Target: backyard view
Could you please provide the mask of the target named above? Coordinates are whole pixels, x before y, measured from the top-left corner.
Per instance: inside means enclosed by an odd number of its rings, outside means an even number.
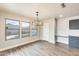
[[[14,39],[18,39],[20,37],[19,28],[19,21],[11,20],[7,19],[6,22],[6,40]]]
[[[22,30],[22,38],[27,37],[31,36],[30,35],[30,23],[28,22],[21,22],[22,26],[21,24]]]
[[[34,26],[32,28],[32,36],[36,36],[37,34],[37,28],[38,27]]]
[[[19,21],[7,19],[6,22],[6,40],[15,39],[19,39],[20,37],[20,25]],[[21,22],[21,36],[22,38],[27,37],[31,36],[30,35],[30,23],[28,22]],[[31,31],[32,36],[36,36],[37,34],[37,27],[35,26],[32,27],[32,33]]]

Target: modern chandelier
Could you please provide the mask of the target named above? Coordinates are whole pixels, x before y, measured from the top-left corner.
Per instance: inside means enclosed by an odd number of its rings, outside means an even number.
[[[37,25],[35,26],[42,26],[43,24],[43,23],[40,19],[39,21],[38,15],[39,17],[39,12],[37,10],[36,15],[36,20],[33,22]]]

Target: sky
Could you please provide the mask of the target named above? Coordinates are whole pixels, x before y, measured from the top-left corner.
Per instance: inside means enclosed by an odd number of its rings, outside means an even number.
[[[18,25],[19,25],[19,21],[13,20],[6,20],[6,24]],[[22,27],[28,27],[29,26],[29,22],[20,22],[22,23]]]
[[[19,25],[19,21],[11,20],[6,20],[6,24],[18,25]]]

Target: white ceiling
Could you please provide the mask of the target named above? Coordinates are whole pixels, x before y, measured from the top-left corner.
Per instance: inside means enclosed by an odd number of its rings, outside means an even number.
[[[39,11],[39,18],[43,20],[43,19],[47,19],[55,17],[59,18],[59,15],[63,15],[62,19],[64,17],[69,17],[79,15],[79,4],[77,3],[68,3],[64,4],[67,6],[64,8],[62,8],[60,4],[61,3],[3,3],[5,4],[0,4],[0,10],[12,12],[18,14],[28,17],[32,17],[34,20],[36,16],[35,13],[37,11]]]

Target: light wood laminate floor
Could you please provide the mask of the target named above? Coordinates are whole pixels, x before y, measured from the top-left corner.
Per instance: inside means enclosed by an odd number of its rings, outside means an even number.
[[[33,43],[26,45],[28,44],[15,48],[11,49],[1,52],[0,51],[0,56],[78,56],[79,54],[79,49],[71,48],[70,49],[67,45],[58,43],[54,44],[52,44],[46,41],[38,41]]]

